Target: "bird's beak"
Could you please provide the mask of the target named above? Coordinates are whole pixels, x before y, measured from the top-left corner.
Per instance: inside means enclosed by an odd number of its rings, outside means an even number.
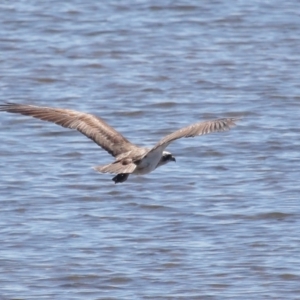
[[[175,156],[174,158],[172,155],[171,160],[175,162],[176,162]]]

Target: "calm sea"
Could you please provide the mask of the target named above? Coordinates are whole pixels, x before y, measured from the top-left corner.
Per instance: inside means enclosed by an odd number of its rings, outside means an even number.
[[[0,2],[0,103],[13,102],[67,108],[92,113],[103,118],[135,144],[150,147],[166,134],[191,123],[221,117],[243,117],[236,128],[228,132],[177,141],[168,148],[178,160],[142,177],[131,176],[125,184],[114,185],[110,175],[95,172],[91,167],[112,162],[112,157],[78,132],[20,115],[0,113],[0,299],[73,299],[113,300],[126,299],[177,300],[194,299],[300,299],[300,187],[299,183],[300,131],[300,2],[295,0],[281,1],[220,1],[197,0],[175,1],[162,0],[110,1],[10,1]]]

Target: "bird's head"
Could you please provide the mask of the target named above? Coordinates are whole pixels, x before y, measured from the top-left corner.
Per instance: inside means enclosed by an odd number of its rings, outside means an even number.
[[[163,151],[161,159],[158,164],[157,167],[167,164],[168,162],[175,161],[176,163],[176,160],[174,156],[169,152],[165,151]]]

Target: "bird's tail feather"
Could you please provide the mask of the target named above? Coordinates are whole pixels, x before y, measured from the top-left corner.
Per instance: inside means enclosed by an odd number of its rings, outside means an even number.
[[[104,173],[118,174],[123,173],[133,173],[136,167],[137,166],[133,163],[132,163],[125,165],[121,163],[123,162],[114,162],[116,163],[107,164],[109,165],[97,166],[93,167],[93,169],[99,172]]]

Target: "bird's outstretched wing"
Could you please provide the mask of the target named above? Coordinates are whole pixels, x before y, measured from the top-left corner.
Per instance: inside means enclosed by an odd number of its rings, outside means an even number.
[[[224,119],[219,119],[207,121],[196,123],[180,129],[166,136],[157,143],[150,151],[153,151],[159,148],[162,152],[172,141],[182,138],[186,137],[185,138],[208,134],[213,132],[224,131],[228,130],[232,127],[236,125],[235,122],[239,119],[233,118],[222,118]]]
[[[18,113],[24,115],[33,117],[42,120],[55,123],[63,127],[77,130],[92,140],[101,147],[115,157],[125,152],[128,152],[138,147],[131,143],[117,131],[100,118],[93,115],[72,110],[56,108],[33,106],[35,105],[27,105],[11,103],[6,104],[0,105],[0,111],[4,111],[12,113]]]

